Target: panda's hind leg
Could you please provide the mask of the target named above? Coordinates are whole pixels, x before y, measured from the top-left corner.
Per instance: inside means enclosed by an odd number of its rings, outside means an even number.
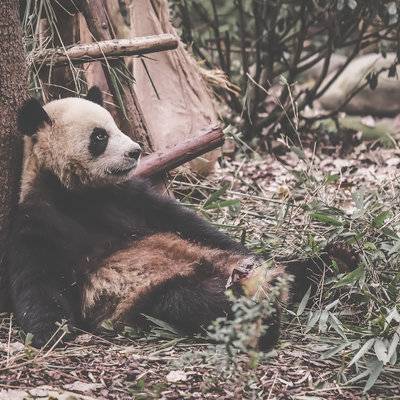
[[[228,275],[209,261],[204,259],[198,262],[193,270],[193,274],[185,276],[176,276],[163,282],[155,287],[139,300],[130,314],[131,320],[125,321],[129,324],[142,324],[146,322],[143,314],[154,317],[170,324],[187,334],[205,331],[212,322],[219,317],[233,318],[232,305],[234,298],[243,295],[250,298],[254,298],[256,304],[257,300],[264,300],[271,301],[273,310],[266,318],[260,316],[260,322],[267,327],[266,331],[257,339],[259,350],[268,351],[277,343],[280,334],[281,312],[282,305],[286,300],[286,294],[284,290],[276,294],[274,298],[268,296],[281,278],[286,279],[287,275],[280,266],[267,271],[263,270],[263,278],[257,273],[251,273],[248,279],[245,279],[247,286],[245,291],[235,291],[233,299],[226,296]],[[254,291],[257,286],[265,293],[255,297]],[[262,285],[256,284],[261,279]]]
[[[193,273],[189,275],[175,276],[159,284],[146,293],[136,304],[130,317],[136,324],[140,319],[143,324],[143,314],[148,315],[169,323],[185,333],[192,334],[207,328],[212,321],[219,317],[225,316],[229,316],[231,312],[231,304],[225,294],[226,288],[227,277],[215,270],[215,267],[208,260],[200,260],[193,269]]]

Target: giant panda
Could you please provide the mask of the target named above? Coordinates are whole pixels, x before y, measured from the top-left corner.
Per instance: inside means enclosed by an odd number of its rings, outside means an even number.
[[[231,301],[225,294],[227,281],[235,269],[248,268],[261,262],[249,250],[176,201],[155,192],[149,183],[133,176],[140,157],[140,146],[120,131],[109,112],[102,105],[102,95],[97,87],[90,89],[86,98],[66,98],[53,101],[42,107],[36,99],[28,100],[18,112],[19,128],[24,137],[24,156],[19,205],[13,224],[7,261],[7,268],[13,311],[22,329],[33,335],[33,345],[39,347],[44,345],[52,338],[59,322],[66,321],[71,325],[94,331],[99,330],[104,322],[110,320],[116,326],[132,325],[145,326],[144,314],[153,316],[176,326],[184,332],[193,333],[205,328],[216,318],[230,313]],[[278,264],[264,275],[264,288],[274,284],[288,272]],[[271,328],[262,339],[262,346],[268,347],[276,340],[279,322],[277,314]],[[297,266],[295,288],[307,281],[305,268]]]

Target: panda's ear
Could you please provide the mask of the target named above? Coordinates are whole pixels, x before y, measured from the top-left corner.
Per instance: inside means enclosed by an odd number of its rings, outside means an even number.
[[[37,133],[38,129],[42,127],[46,124],[51,125],[52,121],[38,100],[31,98],[24,103],[18,111],[17,118],[17,122],[18,128],[23,135],[31,136]]]
[[[101,106],[103,106],[103,96],[101,91],[97,86],[93,86],[88,91],[86,99],[97,104]]]

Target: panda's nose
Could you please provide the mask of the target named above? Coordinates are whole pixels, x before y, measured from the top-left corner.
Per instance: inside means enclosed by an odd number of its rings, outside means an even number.
[[[129,151],[125,154],[126,156],[126,157],[136,160],[140,159],[139,158],[141,153],[141,149],[140,148],[136,148]]]

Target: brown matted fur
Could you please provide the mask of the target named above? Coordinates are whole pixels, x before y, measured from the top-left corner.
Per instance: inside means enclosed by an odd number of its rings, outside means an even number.
[[[174,277],[190,276],[200,267],[202,262],[215,268],[215,274],[228,279],[233,269],[246,262],[250,257],[228,251],[213,249],[189,242],[172,233],[162,233],[149,236],[139,241],[133,242],[125,249],[118,251],[107,258],[96,272],[90,275],[83,291],[83,317],[91,321],[98,320],[100,316],[94,317],[93,313],[96,308],[96,304],[108,303],[109,307],[103,309],[102,319],[110,319],[114,321],[120,321],[124,319],[124,315],[130,312],[134,304],[147,293],[157,286]]]

